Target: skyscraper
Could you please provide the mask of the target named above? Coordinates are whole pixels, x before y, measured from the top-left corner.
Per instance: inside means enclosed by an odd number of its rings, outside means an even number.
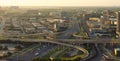
[[[117,32],[120,32],[120,11],[118,12],[116,12],[117,24]]]

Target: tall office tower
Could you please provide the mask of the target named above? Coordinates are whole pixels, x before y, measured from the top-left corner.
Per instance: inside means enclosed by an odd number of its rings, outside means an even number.
[[[54,23],[54,31],[58,30],[57,29],[56,23]]]
[[[120,11],[118,12],[116,12],[117,24],[117,32],[120,32]]]
[[[101,15],[100,19],[102,24],[104,25],[105,24],[105,20],[106,20],[103,15],[102,17]]]

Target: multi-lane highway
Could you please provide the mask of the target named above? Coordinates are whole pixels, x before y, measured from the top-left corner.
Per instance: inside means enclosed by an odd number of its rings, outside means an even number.
[[[73,20],[69,22],[71,22],[71,27],[65,31],[61,32],[64,33],[62,35],[58,35],[57,38],[58,39],[66,39],[70,38],[72,34],[78,32],[79,30],[79,25],[77,20]]]
[[[27,51],[20,53],[17,54],[17,55],[7,58],[10,60],[11,58],[11,61],[16,61],[20,60],[29,61],[33,61],[31,60],[37,57],[41,57],[45,55],[51,50],[57,48],[59,46],[55,46],[51,44],[52,45],[36,45],[37,47]]]
[[[89,54],[87,50],[81,47],[78,46],[74,46],[74,45],[66,44],[66,43],[61,43],[56,41],[47,41],[47,40],[46,41],[45,40],[41,42],[53,43],[53,44],[58,44],[58,45],[66,46],[74,48],[81,51],[84,52],[85,55],[84,58],[88,57]],[[28,57],[27,57],[29,55],[28,53],[30,52],[27,52],[22,55],[25,58],[25,56],[26,56],[26,60],[28,60]],[[14,58],[15,58],[15,61],[16,61],[16,59],[18,59],[18,57],[17,58],[16,57],[13,57],[9,59],[13,59],[12,61],[14,61]],[[32,54],[32,56],[29,57],[30,59],[29,60],[31,60],[32,57],[36,57]],[[34,49],[30,51],[34,51]],[[47,47],[50,48],[50,47]],[[36,48],[35,51],[36,51]],[[24,54],[26,54],[24,55]],[[45,48],[46,49],[46,48]],[[44,49],[43,49],[44,50]],[[20,54],[21,55],[21,54]],[[28,54],[28,55],[27,55]],[[26,55],[27,55],[27,56]]]
[[[93,38],[91,39],[55,39],[60,41],[58,42],[62,42],[73,43],[120,43],[120,39],[103,39],[97,38]]]
[[[80,44],[85,43],[120,43],[120,39],[114,39],[116,40],[108,39],[89,39],[91,40],[87,39],[50,39],[52,40],[44,39],[22,39],[18,38],[20,39],[16,38],[8,38],[4,39],[1,39],[0,41],[2,42],[6,42],[6,41],[1,41],[3,40],[7,40],[8,43],[9,42],[32,42],[30,43],[35,42],[39,42],[37,43],[42,42],[51,41],[49,42],[53,41],[65,43],[82,43]]]
[[[92,36],[86,23],[86,22],[85,18],[81,18],[83,19],[80,19],[80,23],[84,30],[87,34],[90,38]]]
[[[95,44],[96,50],[97,48],[97,53],[95,57],[89,61],[102,61],[103,53],[104,55],[103,51],[101,51],[102,48],[97,45],[99,44]]]

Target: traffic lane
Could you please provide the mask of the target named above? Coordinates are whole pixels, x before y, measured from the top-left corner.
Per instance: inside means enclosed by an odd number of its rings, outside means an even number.
[[[69,29],[63,32],[65,33],[57,37],[57,39],[65,39],[69,38],[72,34],[80,30],[79,27],[79,25],[77,21],[72,21],[72,27]]]
[[[52,46],[45,51],[38,52],[41,53],[36,56],[37,57],[42,57],[48,54],[50,51],[55,49],[59,47],[57,46]]]
[[[33,61],[31,60],[39,54],[44,52],[45,52],[50,49],[52,48],[52,46],[49,46],[45,47],[40,50],[36,49],[30,53],[28,53],[20,57],[20,59],[22,59],[26,61]],[[37,52],[38,54],[36,54]],[[25,56],[26,55],[28,56]]]
[[[69,35],[73,35],[71,34],[75,32],[75,30],[72,26],[72,28],[68,29],[65,31],[64,32],[62,35],[57,36],[57,39],[62,39],[69,38]]]
[[[92,36],[87,25],[85,20],[83,19],[81,19],[81,24],[83,27],[83,28],[87,33],[90,38]]]
[[[45,52],[47,52],[45,51],[52,47],[53,46],[47,46],[45,49],[44,47],[39,50],[37,49],[35,49],[24,54],[13,58],[14,61],[20,60],[31,61],[32,61],[32,59],[37,55],[34,55],[38,52],[42,52],[40,53]]]
[[[74,33],[76,32],[70,31],[67,32],[57,37],[57,39],[65,39],[70,38],[70,36]]]
[[[103,60],[103,53],[104,55],[103,51],[100,50],[103,50],[101,46],[96,45],[97,52],[97,56],[89,61],[99,61]]]

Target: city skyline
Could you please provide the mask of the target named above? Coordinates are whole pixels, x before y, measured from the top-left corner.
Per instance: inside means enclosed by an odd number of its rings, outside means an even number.
[[[120,61],[120,13],[119,2],[118,0],[109,2],[109,0],[107,4],[107,0],[103,1],[103,0],[94,1],[96,0],[80,0],[81,2],[74,0],[75,1],[67,0],[62,1],[58,0],[55,1],[51,0],[38,1],[36,0],[15,0],[0,0],[0,51],[0,61]]]
[[[3,6],[120,6],[120,0],[110,0],[112,1],[104,0],[63,0],[65,1],[59,0],[0,0],[0,5]]]

